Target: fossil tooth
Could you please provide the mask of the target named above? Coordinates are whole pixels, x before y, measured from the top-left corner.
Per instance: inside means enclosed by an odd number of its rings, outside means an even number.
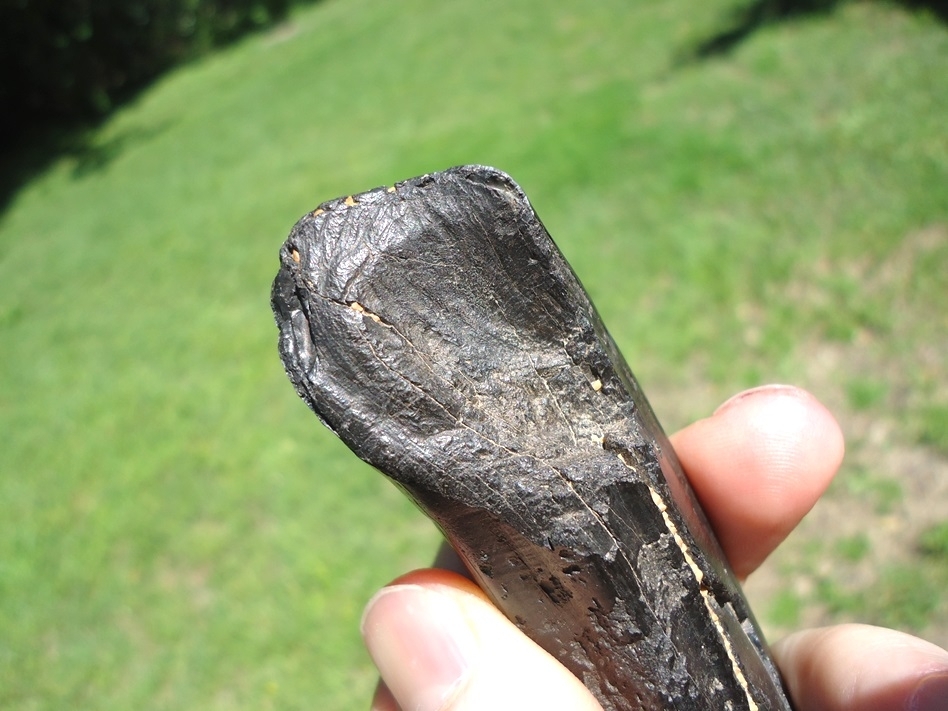
[[[273,285],[272,304],[280,332],[279,348],[289,379],[316,414],[360,457],[394,480],[439,526],[500,610],[586,683],[606,709],[791,709],[778,675],[747,604],[653,412],[580,283],[555,246],[522,190],[503,172],[480,166],[463,166],[324,203],[297,222],[281,251],[282,266]]]

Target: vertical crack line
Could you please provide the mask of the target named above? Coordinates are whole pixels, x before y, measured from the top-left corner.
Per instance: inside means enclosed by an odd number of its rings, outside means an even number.
[[[681,552],[698,585],[698,589],[701,595],[710,618],[721,640],[723,646],[732,666],[734,676],[741,687],[746,697],[749,711],[759,711],[759,707],[753,699],[747,680],[740,665],[726,630],[714,606],[711,594],[704,582],[704,573],[698,565],[691,553],[690,548],[681,535],[676,525],[668,513],[668,506],[658,491],[650,484],[646,483],[654,503],[660,512],[667,529]],[[624,457],[621,452],[617,455],[624,465],[630,469],[635,469]]]
[[[574,446],[578,446],[578,440],[576,432],[568,416],[562,408],[559,399],[550,386],[548,381],[540,372],[532,355],[530,358],[531,365],[535,373],[543,385],[552,400],[554,406],[570,433],[572,440]]]

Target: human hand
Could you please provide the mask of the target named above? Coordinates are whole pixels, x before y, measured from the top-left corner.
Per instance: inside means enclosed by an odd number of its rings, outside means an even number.
[[[383,679],[372,705],[372,711],[503,711],[507,709],[601,711],[600,705],[574,676],[509,622],[471,581],[460,574],[460,562],[442,556],[436,568],[408,573],[379,592],[368,604],[363,620],[363,636]],[[736,574],[743,579],[752,573],[808,512],[835,475],[843,455],[843,439],[834,417],[809,393],[785,386],[769,386],[741,393],[723,404],[711,417],[691,425],[670,439]],[[948,711],[948,651],[897,631],[861,625],[844,625],[795,633],[772,647],[797,711]]]

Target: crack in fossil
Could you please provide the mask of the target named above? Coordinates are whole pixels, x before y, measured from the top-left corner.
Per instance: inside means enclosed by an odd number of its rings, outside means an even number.
[[[298,393],[359,456],[395,480],[456,543],[469,564],[489,563],[481,583],[502,610],[586,682],[607,709],[714,708],[755,710],[790,708],[766,651],[755,647],[766,668],[746,643],[759,634],[724,561],[709,542],[714,535],[700,515],[693,519],[687,484],[659,447],[662,429],[587,296],[517,185],[499,170],[467,165],[326,202],[303,218],[283,245],[281,270],[270,297],[281,333],[279,350]]]
[[[723,646],[732,666],[734,675],[745,694],[747,699],[749,711],[758,711],[758,707],[752,696],[748,683],[741,668],[727,633],[714,607],[712,595],[704,581],[704,573],[694,559],[688,545],[682,537],[676,525],[668,513],[668,506],[661,495],[650,483],[648,487],[652,499],[662,516],[667,529],[681,552],[698,585],[698,589]],[[618,456],[625,466],[634,469],[620,452]]]

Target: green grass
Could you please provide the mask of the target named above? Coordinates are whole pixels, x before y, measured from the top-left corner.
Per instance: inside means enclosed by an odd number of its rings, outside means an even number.
[[[279,367],[267,295],[279,245],[298,216],[325,199],[464,162],[494,163],[522,183],[646,385],[693,372],[728,389],[805,372],[799,343],[829,339],[849,344],[868,332],[886,356],[896,358],[928,398],[904,405],[926,424],[921,437],[941,447],[939,369],[917,359],[919,339],[945,326],[946,240],[903,255],[906,236],[948,224],[947,33],[935,20],[879,4],[856,3],[834,14],[764,28],[725,58],[678,64],[683,51],[718,31],[734,3],[501,3],[327,1],[294,15],[292,28],[250,40],[170,74],[95,133],[88,151],[56,161],[15,195],[0,222],[0,675],[0,707],[13,709],[364,708],[375,679],[356,631],[362,605],[374,589],[405,569],[426,563],[437,539],[432,529],[379,475],[358,464],[299,403]],[[853,398],[873,408],[878,391],[857,386]],[[906,266],[890,279],[885,266],[901,254]]]
[[[948,564],[948,521],[946,521],[927,528],[920,536],[918,542],[919,551],[928,558],[934,561],[939,561],[944,564]]]
[[[830,492],[841,491],[856,500],[864,500],[871,504],[873,510],[879,515],[889,514],[904,498],[903,489],[899,481],[886,474],[877,472],[858,465],[850,465],[845,472],[845,476],[839,476],[831,483]]]
[[[864,533],[854,535],[840,539],[835,542],[835,557],[851,563],[856,563],[865,558],[869,552],[872,544]]]
[[[793,590],[784,589],[778,592],[771,601],[769,607],[766,611],[767,617],[771,623],[793,630],[799,626],[801,614],[806,602]]]
[[[876,582],[870,587],[851,590],[834,578],[824,577],[820,580],[814,600],[823,605],[835,619],[862,622],[918,633],[924,629],[928,621],[937,613],[945,614],[945,604],[943,591],[948,583],[948,563],[943,559],[924,566],[896,564],[885,567]]]
[[[829,546],[824,542],[813,540],[801,547],[795,560],[785,566],[783,573],[788,585],[777,592],[769,602],[766,612],[767,621],[783,629],[796,629],[805,610],[816,608],[834,622],[859,622],[890,627],[914,633],[922,633],[933,619],[944,620],[948,609],[944,594],[948,581],[948,523],[942,522],[928,527],[918,535],[914,545],[917,558],[881,563],[868,579],[863,564],[871,556],[872,542],[864,532],[838,538]]]
[[[920,409],[921,423],[919,438],[921,443],[932,447],[943,454],[948,455],[948,405],[934,404]]]
[[[846,392],[848,403],[854,410],[863,411],[870,410],[885,401],[889,387],[886,382],[862,378],[855,378],[846,383]]]

